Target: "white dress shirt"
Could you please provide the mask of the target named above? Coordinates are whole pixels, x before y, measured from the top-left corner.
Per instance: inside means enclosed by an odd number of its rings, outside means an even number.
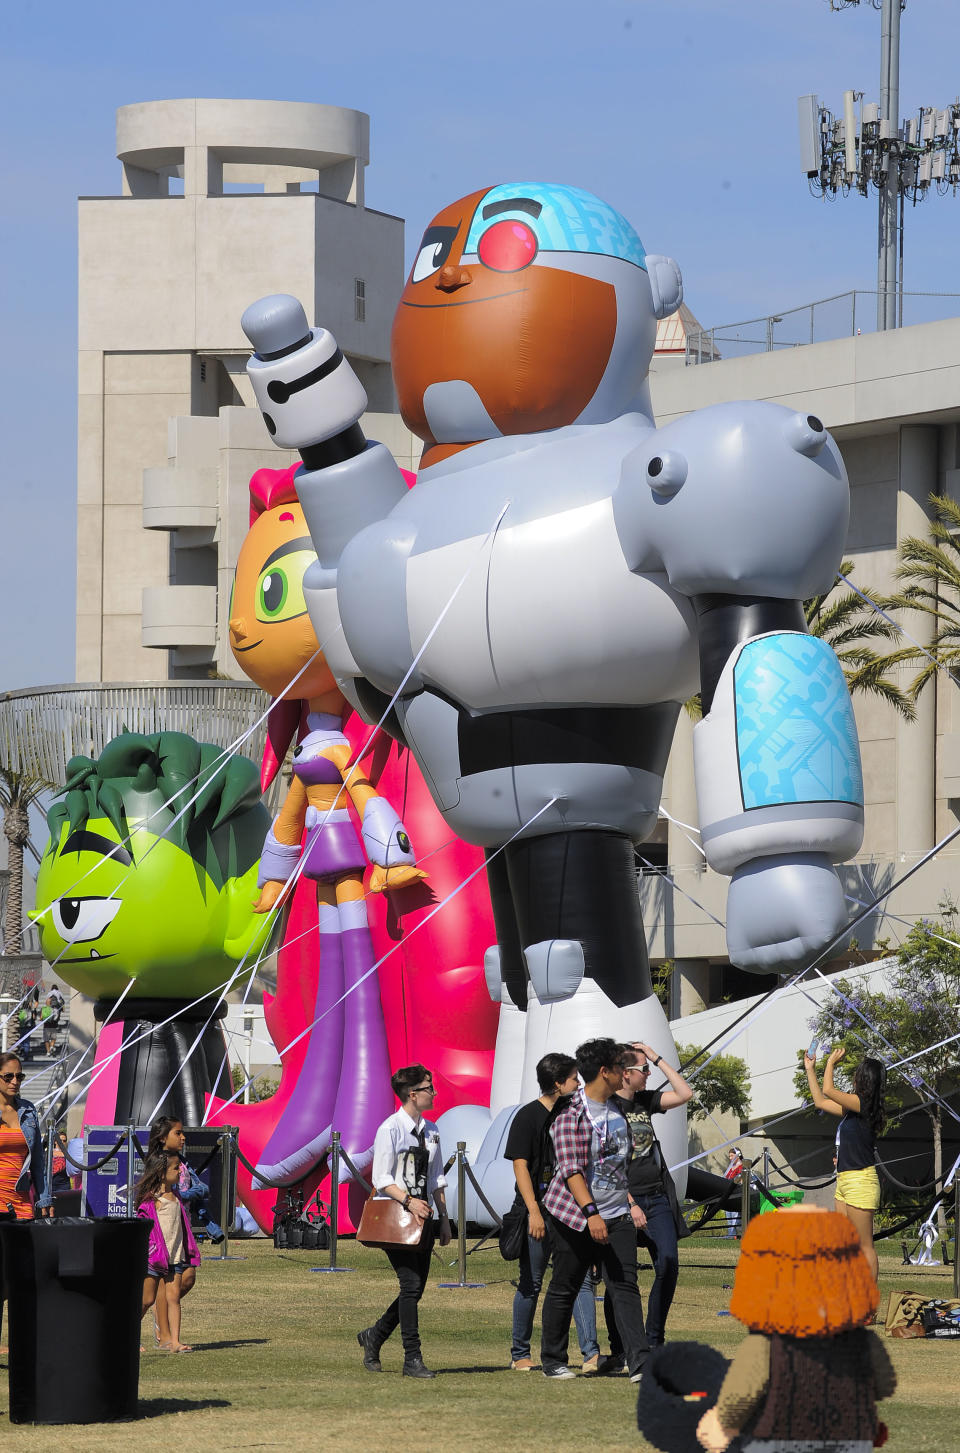
[[[424,1133],[424,1147],[428,1153],[426,1199],[430,1201],[435,1191],[446,1186],[439,1132],[436,1124],[424,1118],[416,1121],[402,1108],[381,1123],[376,1133],[374,1147],[372,1179],[377,1198],[387,1198],[385,1187],[394,1184],[402,1186],[412,1195],[417,1194],[413,1154],[419,1147],[417,1131],[422,1129]]]

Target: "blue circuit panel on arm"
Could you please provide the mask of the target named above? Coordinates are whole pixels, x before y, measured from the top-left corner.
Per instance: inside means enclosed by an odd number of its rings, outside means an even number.
[[[863,805],[862,771],[853,709],[841,667],[831,648],[822,639],[798,633],[771,634],[745,646],[734,669],[737,740],[743,804],[748,809],[784,804],[834,801]]]

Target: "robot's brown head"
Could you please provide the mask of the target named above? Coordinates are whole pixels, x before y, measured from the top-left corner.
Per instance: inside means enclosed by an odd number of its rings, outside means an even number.
[[[642,242],[624,218],[592,194],[562,186],[518,182],[476,192],[439,211],[425,232],[393,322],[392,361],[401,412],[408,426],[429,444],[474,442],[480,439],[552,429],[575,421],[598,422],[642,405],[642,391],[653,346],[658,305],[653,296]]]

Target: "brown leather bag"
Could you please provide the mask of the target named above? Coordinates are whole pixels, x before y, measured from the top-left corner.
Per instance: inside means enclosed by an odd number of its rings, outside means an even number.
[[[364,1246],[384,1249],[390,1247],[416,1247],[421,1239],[424,1222],[418,1217],[403,1208],[400,1202],[392,1198],[378,1198],[371,1196],[364,1205],[356,1235],[357,1240]]]

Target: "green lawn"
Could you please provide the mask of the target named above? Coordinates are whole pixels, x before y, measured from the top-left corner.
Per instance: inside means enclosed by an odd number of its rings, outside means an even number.
[[[552,1453],[591,1453],[592,1449],[645,1449],[634,1424],[635,1389],[624,1379],[548,1382],[537,1372],[521,1376],[508,1370],[511,1276],[515,1271],[490,1250],[471,1259],[471,1275],[488,1283],[480,1290],[439,1290],[439,1262],[422,1304],[421,1325],[426,1361],[442,1375],[430,1384],[401,1379],[399,1337],[386,1347],[381,1377],[364,1371],[354,1336],[392,1298],[396,1284],[384,1255],[342,1242],[340,1260],[355,1271],[321,1276],[309,1270],[327,1258],[312,1252],[277,1253],[267,1241],[234,1243],[243,1260],[203,1263],[196,1290],[185,1304],[184,1336],[197,1350],[179,1357],[150,1350],[142,1358],[142,1423],[35,1429],[8,1425],[6,1376],[0,1375],[0,1448],[10,1453],[28,1450],[172,1449],[192,1453],[196,1450],[290,1449],[435,1450],[548,1450]],[[953,1450],[960,1446],[956,1412],[960,1343],[887,1341],[901,1381],[897,1398],[884,1406],[892,1450]],[[729,1354],[744,1333],[737,1322],[720,1313],[728,1304],[738,1242],[684,1242],[680,1282],[669,1325],[671,1337],[707,1341]],[[889,1290],[928,1289],[931,1295],[952,1296],[952,1281],[944,1271],[901,1268],[893,1247],[880,1266],[884,1309]],[[650,1270],[641,1273],[641,1288],[649,1286]]]

